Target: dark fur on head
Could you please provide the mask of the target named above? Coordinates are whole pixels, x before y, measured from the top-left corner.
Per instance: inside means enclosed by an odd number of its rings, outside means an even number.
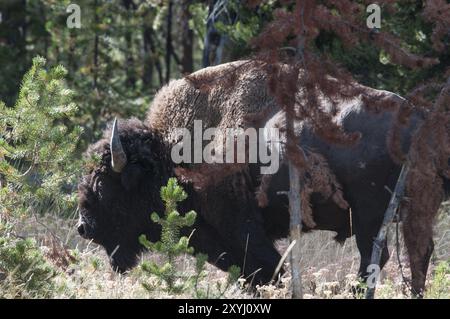
[[[172,170],[166,146],[158,135],[145,126],[142,122],[136,119],[119,122],[119,134],[122,145],[127,157],[127,164],[121,173],[114,172],[111,167],[110,137],[111,129],[106,130],[102,139],[89,148],[86,155],[91,157],[94,153],[101,157],[100,163],[81,179],[78,191],[80,215],[80,221],[85,227],[85,237],[103,246],[110,258],[111,265],[114,269],[122,272],[134,266],[137,260],[137,254],[143,250],[138,240],[139,235],[144,234],[153,241],[159,237],[160,231],[159,227],[150,221],[150,214],[154,211],[163,212],[163,204],[159,197],[160,187],[166,183]]]

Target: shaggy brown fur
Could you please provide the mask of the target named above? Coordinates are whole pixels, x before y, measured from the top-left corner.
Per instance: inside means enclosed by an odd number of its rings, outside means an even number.
[[[146,124],[159,132],[168,139],[174,138],[174,128],[186,128],[193,130],[193,119],[202,119],[204,128],[215,127],[220,129],[245,127],[245,115],[259,112],[267,108],[274,111],[278,109],[274,99],[268,91],[266,84],[266,74],[259,68],[251,67],[257,62],[239,61],[213,67],[209,67],[196,72],[189,78],[173,80],[159,91],[155,97],[147,117]],[[211,86],[209,90],[202,89],[198,83],[211,81],[215,79],[222,79],[232,74],[237,75],[234,79],[235,85],[221,86]],[[235,73],[236,68],[246,66]],[[173,139],[168,141],[173,143]]]
[[[177,143],[176,128],[188,128],[192,133],[194,120],[203,119],[203,128],[216,127],[223,131],[227,128],[268,127],[277,127],[283,130],[283,117],[276,100],[270,90],[269,81],[266,70],[268,66],[261,62],[248,60],[233,62],[203,69],[183,79],[173,80],[158,92],[147,115],[146,124],[164,137],[169,144]],[[312,165],[306,165],[306,156],[304,163],[297,165],[306,168],[308,173],[303,182],[306,186],[302,192],[304,213],[304,222],[313,229],[315,225],[309,203],[309,196],[314,192],[320,193],[327,198],[331,198],[338,206],[344,209],[348,208],[348,204],[345,200],[338,182],[328,166],[325,159],[309,150],[310,157],[315,159]],[[207,165],[202,163],[188,167],[180,167],[176,169],[177,176],[183,180],[192,182],[197,190],[204,189],[209,185],[216,184],[224,178],[246,168],[246,165],[229,164]],[[320,108],[323,112],[336,115],[332,123],[339,127],[341,118],[346,115],[335,111],[342,109],[344,105],[353,104],[361,104],[369,100],[373,101],[379,99],[392,101],[395,106],[399,101],[389,92],[376,90],[354,83],[353,85],[365,93],[360,96],[333,101],[319,95]],[[260,205],[264,206],[267,199],[264,193],[264,182],[255,194]],[[301,102],[304,98],[303,92],[299,92],[296,99]],[[357,133],[353,133],[352,141],[358,141]],[[224,143],[224,140],[214,140],[216,144]],[[297,160],[302,157],[296,156]]]
[[[268,64],[256,61],[240,61],[201,70],[184,79],[172,81],[158,93],[148,114],[146,124],[155,129],[166,137],[168,143],[175,143],[173,132],[176,127],[186,127],[192,131],[194,119],[202,119],[205,127],[232,128],[252,126],[256,128],[265,127],[278,127],[282,132],[286,143],[284,115],[279,106],[284,95],[273,92],[273,88],[283,89],[276,84],[286,82],[276,78],[272,74],[289,74],[288,66]],[[339,134],[331,134],[342,138],[330,141],[329,131],[342,131],[342,124],[351,113],[360,112],[362,105],[375,114],[391,112],[395,118],[386,137],[386,146],[392,159],[398,164],[404,160],[407,152],[404,130],[409,124],[409,120],[415,108],[410,102],[390,92],[369,88],[352,82],[352,91],[359,93],[355,96],[345,96],[331,100],[318,92],[312,101],[301,89],[295,99],[295,116],[300,116],[309,102],[317,105],[314,112],[318,115],[303,123],[297,123],[296,131],[301,131],[308,121],[315,134],[329,143],[346,144],[358,141],[358,132],[343,131]],[[281,148],[281,160],[285,162],[288,158],[304,171],[301,193],[304,225],[313,229],[316,225],[310,203],[310,196],[314,193],[319,193],[345,211],[349,206],[342,192],[340,183],[329,167],[325,158],[311,150],[306,150],[285,143]],[[443,197],[442,191],[422,192],[427,199],[415,195],[409,202],[404,229],[406,243],[410,252],[411,263],[414,271],[413,286],[421,287],[426,272],[425,265],[420,265],[428,251],[432,250],[430,242],[422,238],[431,238],[433,218]],[[432,134],[420,134],[422,140],[413,139],[413,151],[411,155],[412,167],[406,194],[413,196],[424,184],[428,190],[443,189],[441,176],[444,172],[436,172],[433,163],[442,162],[438,167],[446,167],[448,156],[436,157],[430,149],[444,147],[449,139],[448,128],[439,131],[436,136]],[[211,184],[217,184],[220,180],[241,170],[246,170],[247,165],[211,165],[207,167],[201,164],[193,168],[177,168],[178,175],[204,188]],[[263,208],[270,205],[267,193],[272,183],[272,177],[263,176],[256,190],[255,196],[259,206]],[[447,116],[437,116],[427,119],[429,124],[422,126],[423,131],[440,121],[448,121]],[[319,126],[314,121],[331,123],[332,128]],[[268,72],[267,68],[278,68],[278,72]],[[301,83],[302,72],[298,72],[299,82]],[[420,144],[427,145],[425,150],[421,150]],[[330,76],[327,81],[337,84]],[[425,153],[428,160],[422,160]],[[217,144],[224,142],[216,139]]]
[[[78,229],[81,235],[102,245],[110,256],[112,267],[124,272],[136,263],[136,256],[143,249],[136,238],[145,233],[154,242],[161,234],[147,216],[150,211],[163,212],[163,205],[158,195],[160,187],[176,173],[200,186],[201,192],[195,192],[190,184],[186,185],[189,196],[180,211],[196,210],[198,214],[191,245],[198,251],[207,253],[210,261],[222,269],[246,260],[243,274],[258,277],[255,282],[267,282],[271,277],[280,257],[273,245],[274,240],[287,237],[289,228],[289,216],[286,197],[277,195],[289,189],[287,161],[295,159],[295,164],[302,170],[304,231],[315,229],[335,231],[337,240],[342,242],[351,235],[350,217],[361,258],[359,274],[363,278],[367,277],[373,243],[389,199],[384,186],[394,187],[400,167],[391,160],[386,142],[387,133],[399,115],[396,105],[404,100],[394,94],[360,86],[361,95],[332,100],[315,93],[314,104],[321,109],[313,114],[317,115],[294,125],[295,135],[299,137],[298,144],[286,142],[287,131],[283,130],[285,115],[271,96],[269,81],[259,63],[242,61],[198,71],[189,79],[173,81],[157,95],[149,112],[146,125],[136,120],[122,121],[118,124],[120,140],[127,158],[127,164],[119,174],[112,169],[108,134],[89,149],[102,157],[101,162],[88,173],[80,184],[80,225]],[[251,126],[255,128],[281,128],[281,141],[275,145],[280,155],[280,170],[270,178],[261,176],[257,165],[209,165],[175,166],[170,157],[171,146],[175,143],[176,128],[189,128],[192,132],[194,120],[203,119],[204,128],[216,126],[221,129]],[[343,132],[342,137],[360,135],[359,142],[351,147],[345,147],[331,143],[324,124],[317,126],[315,122],[325,118],[332,121],[330,126]],[[367,102],[380,99],[392,104],[392,111],[375,114],[368,111]],[[432,250],[416,249],[420,254],[411,259],[414,271],[424,270],[421,264],[428,264],[425,254]],[[206,81],[223,80],[229,84],[197,88],[203,76]],[[410,124],[399,136],[408,145],[415,126]],[[417,216],[409,218],[411,234],[415,234],[414,227],[422,227]],[[300,90],[296,99],[300,112],[306,102]],[[381,268],[389,257],[386,245],[383,250]],[[349,142],[347,138],[332,141]],[[443,161],[440,156],[429,159]],[[436,136],[430,136],[436,142],[440,142]],[[418,122],[415,114],[411,123]],[[224,141],[215,140],[218,146]]]
[[[416,294],[423,295],[422,288],[425,282],[429,260],[434,247],[433,240],[433,223],[442,202],[448,194],[448,181],[450,177],[450,112],[445,110],[450,99],[447,98],[447,103],[442,102],[443,110],[435,109],[424,122],[413,138],[408,158],[410,167],[410,172],[406,181],[406,195],[409,199],[403,202],[401,211],[404,218],[403,230],[406,244],[409,254],[412,276],[412,286]],[[443,90],[444,95],[450,93],[450,80],[447,90]]]

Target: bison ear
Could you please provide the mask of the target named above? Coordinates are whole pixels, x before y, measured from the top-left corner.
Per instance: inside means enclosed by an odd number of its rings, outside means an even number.
[[[136,164],[130,164],[132,165],[127,165],[123,170],[121,176],[121,182],[127,191],[134,189],[138,186],[140,182],[140,178],[142,175],[142,168],[140,165]]]

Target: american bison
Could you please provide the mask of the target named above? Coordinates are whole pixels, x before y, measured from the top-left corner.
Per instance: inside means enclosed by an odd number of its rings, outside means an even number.
[[[213,86],[207,90],[201,90],[188,78],[172,81],[157,94],[150,108],[146,121],[134,119],[120,121],[106,131],[102,139],[90,147],[88,154],[98,154],[102,161],[86,175],[79,184],[79,200],[80,222],[77,228],[81,236],[103,246],[110,257],[111,266],[122,273],[136,264],[138,255],[143,249],[137,239],[143,233],[152,241],[159,240],[160,227],[151,221],[149,216],[151,212],[164,212],[159,190],[175,172],[177,166],[171,161],[170,152],[176,140],[175,129],[183,127],[192,130],[194,119],[201,119],[205,127],[245,127],[245,115],[264,111],[269,115],[263,126],[274,126],[281,121],[279,110],[267,87],[266,72],[248,62],[234,62],[197,71],[193,76],[214,79],[245,64],[232,85]],[[394,119],[394,111],[375,114],[367,110],[362,99],[356,98],[338,103],[338,112],[334,119],[348,132],[361,132],[361,140],[352,147],[329,144],[316,135],[306,122],[298,125],[303,149],[311,149],[325,158],[341,189],[343,196],[349,207],[338,205],[331,194],[313,193],[310,198],[315,227],[305,226],[305,231],[313,229],[335,231],[337,240],[342,241],[354,234],[361,257],[359,273],[364,279],[367,275],[366,269],[370,261],[373,240],[379,229],[390,195],[385,186],[393,190],[400,170],[390,157],[386,141],[388,132]],[[194,209],[198,214],[190,243],[196,251],[206,253],[210,262],[224,270],[234,264],[245,267],[242,271],[245,276],[253,276],[253,283],[265,283],[269,281],[280,259],[280,255],[274,247],[274,240],[287,237],[289,228],[289,219],[287,198],[276,193],[288,190],[287,166],[283,162],[278,172],[273,175],[267,191],[267,205],[259,206],[255,194],[262,180],[257,163],[224,177],[199,192],[189,183],[185,185],[189,197],[179,209],[182,213]],[[421,251],[415,260],[423,266],[413,268],[413,287],[416,292],[422,292],[433,243],[431,236],[408,246],[409,250],[425,242],[427,249]],[[408,148],[411,135],[420,120],[420,116],[413,116],[411,124],[402,130],[404,149]],[[400,104],[402,98],[393,93],[366,88],[369,94]],[[389,258],[388,248],[384,247],[381,267]],[[188,235],[193,229],[185,229]]]

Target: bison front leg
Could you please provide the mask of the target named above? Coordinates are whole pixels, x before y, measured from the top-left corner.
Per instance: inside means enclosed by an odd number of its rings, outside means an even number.
[[[247,220],[240,228],[236,235],[236,251],[240,251],[239,255],[241,256],[241,269],[246,278],[252,285],[269,283],[279,262],[281,257],[277,250],[273,247],[273,242],[267,237],[262,225],[259,221],[254,219],[252,220]]]
[[[237,261],[236,265],[240,267],[243,275],[253,285],[269,282],[278,263],[281,257],[275,248],[272,240],[266,235],[261,211],[256,202],[253,188],[250,181],[245,173],[240,173],[226,178],[224,182],[211,189],[205,194],[203,194],[202,215],[205,221],[221,240],[227,249],[227,253]]]
[[[360,255],[360,265],[358,273],[358,277],[360,278],[361,282],[366,283],[370,275],[368,268],[371,263],[371,259],[374,241],[374,240],[377,235],[380,228],[383,216],[383,209],[379,207],[377,212],[374,206],[364,206],[370,209],[360,209],[362,210],[355,209],[352,215],[356,242]],[[389,252],[386,241],[383,247],[380,263],[380,272],[389,259]],[[354,294],[359,295],[363,293],[363,289],[360,287],[355,287],[353,290]]]
[[[281,257],[273,245],[265,235],[261,234],[261,230],[249,220],[247,225],[236,225],[236,232],[228,234],[223,233],[224,228],[219,229],[214,226],[201,221],[194,225],[195,229],[190,241],[196,253],[200,252],[208,255],[208,262],[226,272],[233,265],[239,266],[243,277],[252,285],[268,283],[271,279],[277,265]]]
[[[241,221],[242,224],[238,223],[231,225],[222,225],[222,227],[218,227],[205,221],[202,216],[198,216],[190,242],[194,248],[196,253],[200,252],[208,255],[208,262],[226,272],[233,264],[240,267],[244,278],[253,285],[269,282],[280,259],[280,256],[273,246],[271,241],[267,238],[254,220]],[[231,228],[233,232],[227,233]]]
[[[190,237],[190,244],[194,249],[194,254],[201,253],[208,255],[208,262],[213,265],[226,272],[232,265],[238,264],[238,260],[231,253],[226,241],[221,238],[218,231],[211,225],[205,222],[205,221],[201,215],[199,214],[193,227],[193,231]]]
[[[227,217],[222,224],[213,226],[217,232],[217,236],[227,247],[227,253],[237,261],[235,265],[240,267],[243,276],[253,287],[257,284],[265,284],[270,281],[281,257],[275,248],[272,241],[267,235],[264,228],[261,216],[255,206],[248,203],[238,202],[234,203],[230,202],[226,210],[223,211],[223,215]]]

